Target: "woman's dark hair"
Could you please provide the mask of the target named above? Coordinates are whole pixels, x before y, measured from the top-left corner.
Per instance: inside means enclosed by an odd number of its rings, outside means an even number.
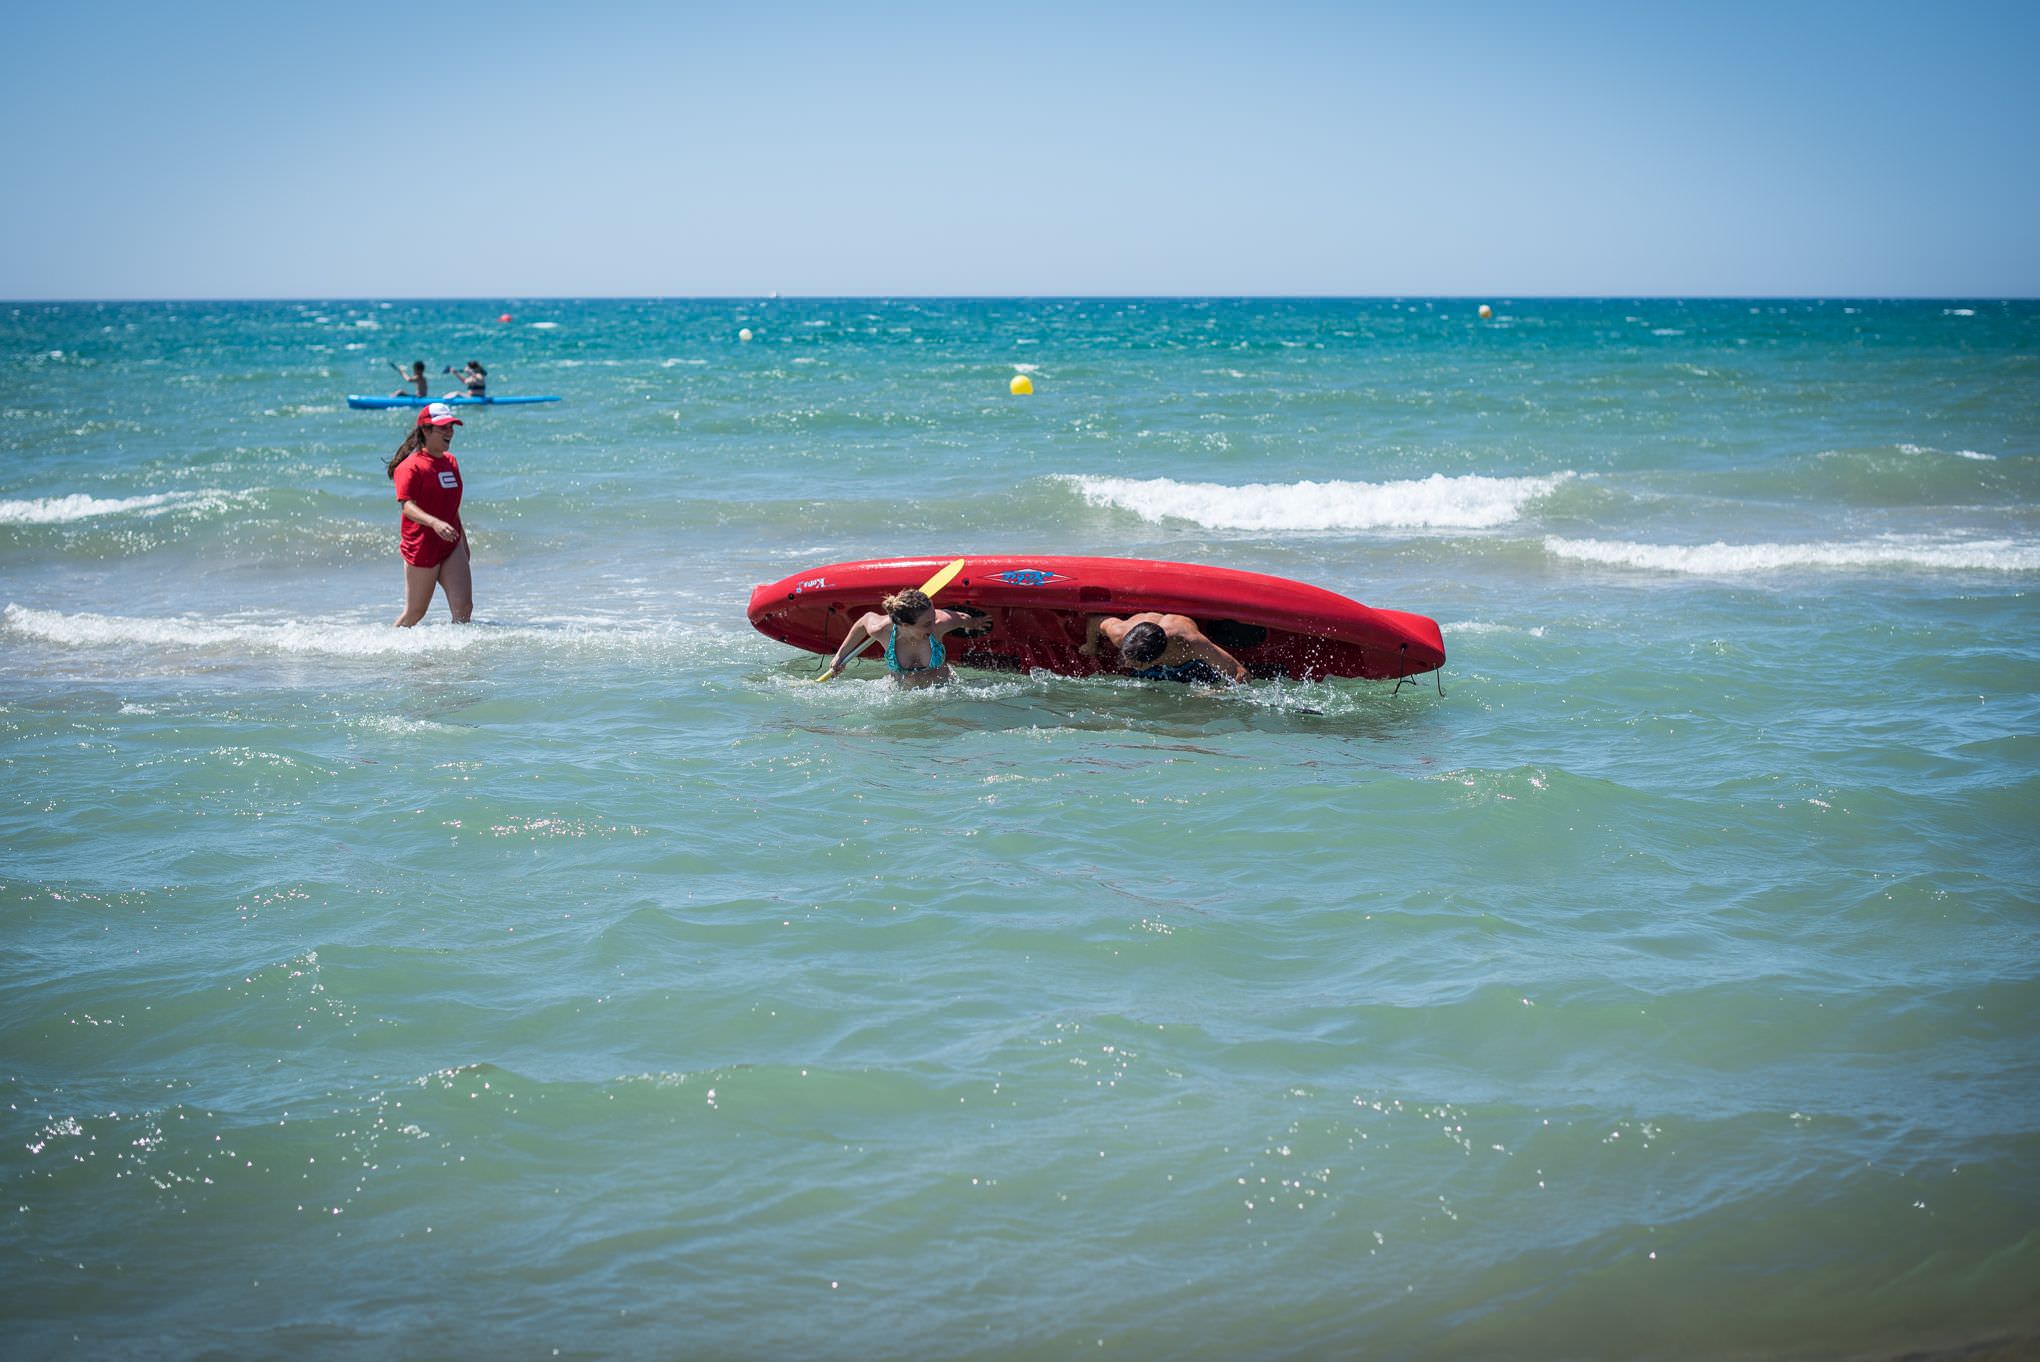
[[[414,426],[394,453],[386,462],[386,474],[393,482],[395,469],[411,454],[424,446],[426,426]]]
[[[932,608],[932,599],[919,589],[908,589],[887,597],[882,601],[882,607],[896,624],[911,624],[925,610]]]
[[[486,374],[486,370],[476,361],[471,360],[466,363],[468,368],[480,374]]]
[[[1167,650],[1167,636],[1162,627],[1154,622],[1144,622],[1131,627],[1122,637],[1120,648],[1121,655],[1127,662],[1144,666],[1152,664]]]

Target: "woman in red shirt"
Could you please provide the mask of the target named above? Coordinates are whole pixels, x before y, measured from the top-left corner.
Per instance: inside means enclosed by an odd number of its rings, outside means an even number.
[[[405,606],[395,625],[410,628],[426,614],[436,585],[444,589],[453,621],[463,623],[471,618],[473,598],[469,551],[459,513],[463,487],[458,465],[449,451],[454,426],[463,424],[445,403],[434,402],[420,410],[414,427],[385,466],[401,509],[400,553],[405,563]]]

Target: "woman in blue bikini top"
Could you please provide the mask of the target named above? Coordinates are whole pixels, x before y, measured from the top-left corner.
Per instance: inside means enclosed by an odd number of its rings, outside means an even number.
[[[910,688],[943,683],[952,679],[941,635],[979,622],[978,617],[964,612],[936,609],[929,597],[920,590],[906,590],[884,599],[882,613],[868,613],[858,618],[833,656],[824,677],[840,675],[850,658],[855,657],[872,642],[884,637],[884,658],[888,673],[901,686]]]

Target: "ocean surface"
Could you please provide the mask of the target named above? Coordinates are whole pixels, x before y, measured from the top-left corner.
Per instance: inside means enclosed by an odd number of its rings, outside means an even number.
[[[1144,1359],[1865,1357],[2036,1347],[2040,1294],[2040,303],[1620,300],[1466,300],[791,300],[0,304],[0,1302],[10,1356],[316,1358]],[[833,686],[743,617],[752,585],[831,560],[998,551],[1165,557],[1280,574],[1441,622],[1450,660],[1435,683],[1260,684],[1242,692],[977,672],[945,690],[898,693],[868,661]],[[410,415],[347,409],[417,359],[486,364],[494,393],[560,393],[559,405],[461,413],[478,623],[398,632],[397,514],[383,467]]]

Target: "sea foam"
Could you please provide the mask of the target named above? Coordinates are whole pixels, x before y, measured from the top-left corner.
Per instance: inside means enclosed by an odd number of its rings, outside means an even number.
[[[1523,514],[1525,507],[1575,475],[1565,472],[1540,477],[1432,476],[1423,479],[1380,482],[1337,481],[1239,485],[1057,474],[1055,479],[1074,488],[1089,505],[1125,509],[1148,521],[1185,520],[1214,529],[1312,531],[1383,529],[1485,529],[1509,523]]]
[[[696,643],[716,646],[710,631],[669,622],[591,618],[550,626],[479,624],[467,626],[433,623],[419,629],[399,630],[382,621],[263,620],[193,616],[133,617],[41,610],[10,603],[0,613],[0,633],[68,648],[138,647],[155,651],[225,651],[247,655],[312,655],[350,657],[461,653],[488,648],[526,652],[554,648],[630,651]]]
[[[1945,451],[1952,456],[1975,461],[1996,461],[1996,455],[1967,449]],[[1902,443],[1898,447],[1901,452],[1910,455],[1934,454],[1944,452],[1934,448],[1910,443]]]
[[[1593,564],[1692,575],[1736,575],[1802,569],[1912,568],[2017,572],[2040,570],[2040,545],[2006,539],[1946,540],[1896,536],[1866,541],[1730,544],[1719,541],[1702,545],[1670,545],[1584,539],[1545,538],[1544,549],[1553,556]]]
[[[200,489],[122,498],[101,498],[83,494],[23,500],[0,500],[0,524],[61,524],[120,514],[139,514],[151,517],[186,509],[207,510],[220,509],[246,497],[248,493],[214,489]]]

